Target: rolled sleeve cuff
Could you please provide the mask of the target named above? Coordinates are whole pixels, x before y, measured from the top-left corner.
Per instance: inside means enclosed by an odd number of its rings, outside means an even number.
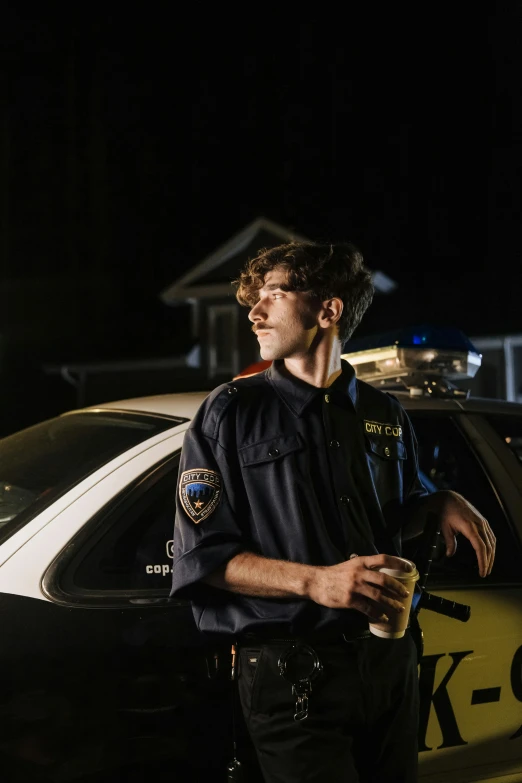
[[[195,585],[244,549],[243,545],[239,542],[233,541],[212,546],[201,544],[180,556],[173,564],[173,577],[170,597],[190,598]]]

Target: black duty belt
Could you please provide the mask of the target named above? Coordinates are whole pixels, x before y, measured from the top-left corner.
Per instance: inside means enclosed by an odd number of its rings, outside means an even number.
[[[337,630],[334,632],[323,631],[310,634],[286,634],[283,632],[264,633],[256,632],[246,633],[240,636],[238,642],[243,645],[282,644],[287,644],[304,643],[312,646],[331,645],[339,645],[361,639],[369,638],[371,635],[369,629],[357,628],[359,629],[347,629],[341,633]]]

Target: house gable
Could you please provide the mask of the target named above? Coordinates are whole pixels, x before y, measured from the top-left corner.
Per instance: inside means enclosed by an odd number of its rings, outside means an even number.
[[[279,244],[294,241],[311,241],[306,237],[280,225],[264,217],[258,217],[160,293],[161,300],[167,305],[174,306],[182,302],[206,299],[233,296],[234,292],[231,281],[236,278],[248,259],[255,257],[262,248],[275,246]],[[396,283],[381,271],[373,272],[375,286],[378,293],[388,293],[396,288]]]

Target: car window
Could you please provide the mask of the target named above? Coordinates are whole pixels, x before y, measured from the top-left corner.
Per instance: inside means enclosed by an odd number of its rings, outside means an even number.
[[[418,442],[419,464],[421,476],[428,491],[453,490],[463,495],[490,523],[497,538],[497,548],[494,568],[487,582],[520,582],[520,547],[494,489],[484,469],[459,428],[456,420],[446,417],[409,412]],[[483,580],[479,577],[475,553],[467,539],[458,535],[456,556],[445,558],[443,541],[439,540],[437,557],[432,564],[428,587],[437,584],[452,585],[483,584]],[[405,551],[413,556],[415,542],[406,542]]]
[[[134,413],[96,410],[73,413],[51,419],[0,440],[0,543],[48,506],[89,475],[118,455],[161,432],[180,424],[185,420]]]
[[[150,470],[92,520],[72,542],[73,556],[62,574],[57,577],[61,590],[67,594],[83,595],[88,601],[97,591],[115,595],[140,595],[144,591],[148,594],[168,595],[172,577],[172,548],[179,453]]]
[[[508,446],[517,459],[522,463],[522,416],[507,413],[492,415],[484,414],[484,418],[489,422]]]

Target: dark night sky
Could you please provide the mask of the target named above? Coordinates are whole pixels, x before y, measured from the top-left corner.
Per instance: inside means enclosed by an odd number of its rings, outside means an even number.
[[[173,5],[139,4],[139,11],[96,13],[97,5],[80,11],[11,12],[2,30],[4,127],[2,150],[2,285],[37,277],[46,281],[83,281],[74,296],[50,294],[50,304],[39,325],[39,356],[77,358],[171,350],[183,328],[183,313],[165,312],[157,292],[260,214],[314,239],[355,241],[370,267],[381,269],[400,283],[400,294],[372,306],[358,334],[421,321],[452,324],[471,334],[522,333],[521,195],[522,141],[521,63],[522,7],[515,3],[498,4],[488,13],[447,3],[409,7],[402,15],[375,3],[337,17],[329,11],[302,19],[268,9],[245,18],[233,11],[175,12]],[[4,310],[2,329],[13,334],[21,322],[15,306]]]

